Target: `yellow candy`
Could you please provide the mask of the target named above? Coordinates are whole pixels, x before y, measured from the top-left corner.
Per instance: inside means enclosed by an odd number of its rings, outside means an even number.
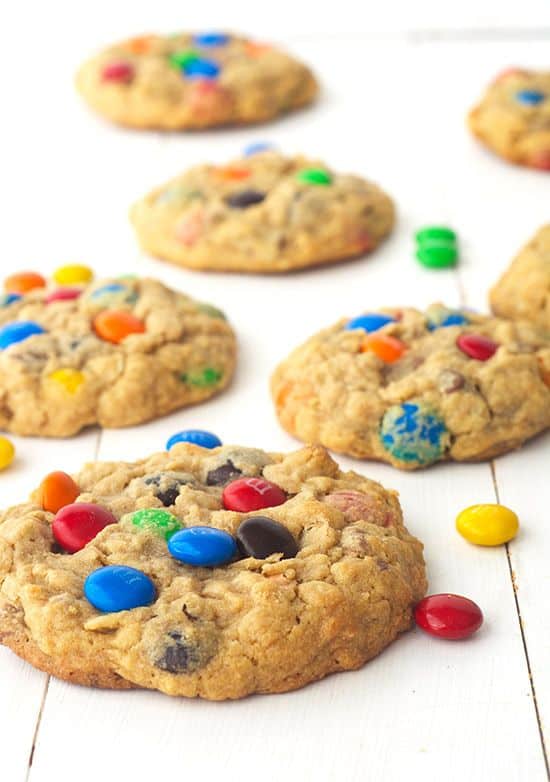
[[[456,518],[456,527],[459,533],[470,542],[482,546],[497,546],[512,540],[517,534],[519,527],[518,517],[513,511],[502,505],[496,504],[480,504],[471,506],[463,510]]]
[[[14,458],[15,454],[15,450],[14,446],[11,441],[4,437],[0,437],[0,470],[2,470],[9,466],[12,462]]]
[[[69,265],[58,268],[53,275],[53,279],[60,285],[78,285],[90,283],[94,276],[92,271],[88,266],[75,264],[76,265]]]
[[[53,372],[49,375],[49,379],[54,381],[63,386],[68,393],[74,394],[82,384],[85,378],[82,372],[71,368],[63,368],[65,369],[60,369]]]

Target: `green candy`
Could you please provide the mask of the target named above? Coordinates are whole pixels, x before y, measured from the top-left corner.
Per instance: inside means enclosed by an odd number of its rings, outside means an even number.
[[[443,226],[426,226],[426,227],[419,229],[415,234],[416,241],[421,245],[425,242],[438,241],[455,243],[457,239],[456,233],[450,228]]]
[[[332,182],[332,176],[326,171],[322,169],[316,169],[313,168],[309,169],[303,169],[296,174],[296,178],[302,183],[316,185],[330,185]]]
[[[223,373],[219,370],[209,367],[201,371],[189,373],[183,373],[180,377],[181,381],[198,387],[208,387],[216,384],[221,380]]]
[[[153,532],[167,540],[184,526],[178,519],[166,510],[152,508],[139,510],[129,514],[129,518],[132,524],[144,530]]]
[[[218,319],[227,320],[225,314],[220,310],[212,305],[207,303],[199,302],[197,306],[198,311],[211,317]]]
[[[169,55],[169,61],[171,65],[175,68],[181,69],[200,58],[198,53],[192,50],[184,50],[182,51],[174,52]]]
[[[445,268],[454,266],[456,264],[458,255],[455,244],[441,243],[437,243],[424,243],[416,250],[416,256],[421,264],[429,268]]]

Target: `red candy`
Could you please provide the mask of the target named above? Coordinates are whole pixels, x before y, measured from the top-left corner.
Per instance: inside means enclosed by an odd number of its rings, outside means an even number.
[[[540,150],[532,155],[528,162],[530,166],[539,170],[550,171],[550,150]]]
[[[64,506],[56,515],[52,524],[52,531],[55,539],[64,550],[70,553],[74,553],[80,550],[95,537],[106,526],[118,522],[113,514],[101,506],[89,503],[74,503]]]
[[[425,598],[418,603],[415,609],[415,622],[426,632],[437,637],[449,640],[458,640],[468,638],[479,629],[483,621],[483,614],[477,604],[467,598],[452,594],[436,594]]]
[[[135,70],[132,64],[127,62],[121,61],[107,64],[103,69],[101,74],[103,81],[107,81],[121,83],[127,83],[131,82],[135,74]]]
[[[492,357],[498,348],[498,344],[488,338],[481,335],[473,334],[463,334],[457,338],[457,345],[461,351],[471,358],[481,361],[486,361]]]
[[[236,480],[227,485],[223,492],[222,498],[225,509],[241,512],[254,511],[283,504],[287,499],[286,493],[277,485],[262,478],[250,477]]]
[[[72,288],[63,288],[52,291],[46,298],[46,303],[51,303],[57,301],[64,301],[73,300],[77,298],[81,295],[82,291],[80,289]]]

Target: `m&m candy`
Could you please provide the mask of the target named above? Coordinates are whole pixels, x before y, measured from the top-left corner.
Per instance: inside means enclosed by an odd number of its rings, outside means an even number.
[[[45,330],[38,324],[33,321],[17,321],[6,325],[0,329],[0,350],[6,349],[11,345],[25,340],[35,335],[45,333]]]
[[[145,333],[145,323],[130,313],[124,310],[106,310],[101,312],[94,318],[93,325],[96,334],[103,340],[117,344],[121,342],[129,336],[133,334]]]
[[[222,445],[222,441],[214,434],[204,430],[191,429],[178,432],[171,436],[166,443],[166,450],[169,450],[174,445],[181,442],[190,443],[204,448],[211,449]]]
[[[135,75],[135,68],[130,62],[124,61],[115,61],[104,66],[101,72],[102,81],[123,84],[127,84],[131,82]]]
[[[348,330],[362,329],[369,333],[374,332],[386,325],[396,321],[392,316],[376,313],[372,313],[359,316],[351,320],[346,324],[345,329]]]
[[[43,509],[49,512],[56,513],[66,506],[74,503],[80,493],[80,489],[71,476],[62,471],[54,471],[45,476],[41,484],[39,490],[39,501]]]
[[[15,455],[15,448],[11,441],[4,437],[0,435],[0,470],[3,470],[9,466],[13,462]]]
[[[195,34],[193,37],[194,44],[201,47],[217,47],[225,45],[229,42],[230,36],[225,33],[214,31],[210,32],[206,32]]]
[[[223,491],[222,498],[224,509],[245,513],[283,504],[287,499],[287,494],[277,485],[260,477],[248,477],[235,480],[227,485]]]
[[[429,268],[443,268],[455,265],[458,257],[457,242],[457,237],[455,232],[451,229],[445,226],[434,225],[425,227],[418,230],[415,234],[416,244],[417,244],[416,255],[421,264]]]
[[[225,199],[225,203],[230,207],[236,209],[245,209],[263,202],[266,197],[266,193],[261,191],[251,189],[247,189],[228,195]]]
[[[457,236],[453,230],[445,226],[428,226],[418,230],[415,234],[415,238],[418,243],[421,244],[425,242],[437,241],[456,242]]]
[[[68,265],[58,268],[53,274],[54,281],[60,285],[76,285],[80,284],[84,285],[92,281],[94,275],[92,270],[88,266],[77,264]]]
[[[95,537],[106,526],[117,523],[117,519],[111,512],[99,505],[88,503],[72,503],[61,508],[57,513],[52,523],[52,531],[55,539],[64,550],[70,553],[74,553],[80,550]]]
[[[401,358],[406,351],[406,347],[404,343],[391,335],[374,333],[367,336],[361,346],[361,352],[373,352],[378,358],[386,363],[393,363]]]
[[[270,151],[275,149],[274,145],[266,142],[253,142],[245,147],[244,152],[244,157],[250,157],[256,154],[262,153],[266,151]]]
[[[496,342],[482,335],[476,334],[462,334],[457,339],[457,346],[466,355],[473,359],[481,361],[488,361],[495,353],[499,346]]]
[[[69,394],[75,394],[77,391],[85,381],[85,377],[82,372],[73,368],[62,368],[52,372],[48,375],[48,379],[58,384]]]
[[[212,60],[203,59],[199,58],[195,58],[183,65],[183,71],[186,77],[190,78],[215,79],[220,74],[221,70],[220,65]]]
[[[467,638],[474,634],[480,627],[483,621],[483,614],[477,604],[467,598],[452,594],[436,594],[425,598],[418,603],[414,612],[416,624],[428,633],[437,637],[449,640],[459,640]]]
[[[0,307],[6,307],[13,303],[22,299],[24,297],[20,294],[16,293],[8,293],[0,295]]]
[[[42,288],[46,286],[46,281],[44,277],[38,273],[30,271],[13,274],[4,280],[4,290],[8,293],[12,293],[23,294],[37,288]]]
[[[131,567],[118,565],[109,565],[93,571],[86,579],[84,583],[84,594],[88,601],[97,609],[103,612],[117,612],[149,605],[155,600],[156,592],[153,581],[141,571]]]
[[[546,99],[546,95],[542,92],[538,90],[533,90],[525,89],[517,92],[515,96],[517,101],[522,104],[528,106],[537,106],[542,103]]]
[[[239,525],[236,534],[237,545],[242,555],[246,557],[253,557],[257,559],[264,559],[274,554],[282,554],[284,558],[294,558],[299,550],[296,541],[288,529],[280,523],[270,518],[263,516],[256,516],[248,518]]]
[[[460,512],[456,519],[456,527],[459,533],[467,540],[472,543],[483,546],[498,546],[511,540],[518,534],[519,524],[517,515],[511,509],[499,504],[477,504],[469,507]]]
[[[191,62],[200,59],[200,55],[195,50],[179,50],[181,51],[172,52],[169,56],[169,62],[174,68],[182,69]]]
[[[450,435],[443,420],[437,412],[420,402],[407,402],[390,407],[383,416],[380,431],[380,439],[383,447],[395,458],[401,461],[423,465],[431,464],[441,458],[450,443]]]
[[[151,508],[149,509],[141,509],[129,514],[127,518],[135,526],[143,530],[150,531],[168,540],[174,533],[181,529],[183,523],[179,519],[169,512],[165,510],[157,508]]]
[[[301,183],[313,185],[330,185],[332,182],[332,177],[330,173],[322,169],[311,168],[309,169],[303,169],[296,174],[296,179]]]
[[[189,565],[204,567],[217,567],[227,563],[237,555],[237,546],[234,538],[228,532],[213,527],[201,526],[194,526],[181,530],[170,537],[168,544],[168,550],[175,559]]]
[[[58,301],[69,301],[74,300],[80,297],[82,293],[81,289],[75,288],[67,287],[65,288],[60,288],[49,293],[45,299],[46,303],[52,303]]]

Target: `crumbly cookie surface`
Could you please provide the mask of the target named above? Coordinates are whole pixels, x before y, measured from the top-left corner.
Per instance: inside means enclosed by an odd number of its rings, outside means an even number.
[[[528,243],[524,246],[500,279],[490,292],[491,308],[497,316],[530,321],[550,333],[550,224],[542,227]]]
[[[316,79],[308,67],[277,48],[229,33],[207,34],[178,33],[173,35],[147,35],[121,42],[109,47],[85,63],[77,74],[77,86],[81,94],[94,109],[112,121],[127,126],[165,130],[198,129],[221,125],[258,123],[303,106],[313,101],[319,91]]]
[[[357,176],[337,174],[322,163],[301,157],[288,158],[274,151],[264,151],[224,166],[204,165],[195,167],[153,191],[131,209],[131,218],[143,249],[154,255],[177,264],[194,268],[233,271],[280,272],[344,259],[365,253],[375,248],[391,230],[394,220],[394,209],[391,199],[377,186]]]
[[[476,137],[497,154],[511,162],[545,171],[550,171],[550,72],[511,68],[499,75],[489,87],[479,104],[470,112],[468,122],[470,129]]]
[[[208,398],[228,384],[235,366],[236,343],[233,331],[220,311],[168,288],[154,279],[123,278],[98,281],[84,288],[76,299],[49,301],[51,290],[36,289],[9,304],[9,296],[0,301],[0,330],[13,324],[32,322],[44,330],[0,350],[0,428],[22,435],[68,436],[93,423],[108,428],[138,424]],[[118,318],[126,313],[135,318],[143,333],[131,333],[116,344],[98,333],[97,318],[112,313]]]
[[[508,321],[432,305],[425,313],[411,308],[383,310],[389,322],[370,334],[362,328],[347,328],[344,320],[310,338],[281,363],[272,377],[272,392],[277,414],[283,427],[303,441],[319,444],[356,457],[385,461],[403,469],[415,469],[443,460],[482,461],[520,446],[525,440],[550,427],[550,338],[530,323]]]
[[[77,502],[96,503],[112,512],[119,522],[106,527],[77,554],[60,553],[52,534],[53,514],[41,509],[39,492],[28,502],[0,514],[0,641],[33,664],[57,676],[77,683],[111,687],[147,687],[172,695],[199,696],[215,700],[294,689],[333,672],[358,668],[411,626],[411,609],[427,590],[421,544],[405,530],[397,494],[354,472],[343,473],[322,447],[308,447],[287,455],[227,445],[211,451],[182,443],[170,450],[133,463],[91,463],[75,478],[81,492]],[[242,521],[256,514],[223,510],[223,485],[237,476],[262,476],[286,491],[286,502],[260,512],[283,525],[297,542],[298,554],[284,560],[277,552],[264,559],[241,556],[222,566],[210,568],[185,565],[169,555],[166,540],[153,531],[136,527],[128,514],[143,508],[166,508],[184,526],[211,526],[234,535]],[[156,594],[153,604],[111,614],[94,609],[82,592],[88,574],[106,565],[126,565],[140,570],[153,580]]]

